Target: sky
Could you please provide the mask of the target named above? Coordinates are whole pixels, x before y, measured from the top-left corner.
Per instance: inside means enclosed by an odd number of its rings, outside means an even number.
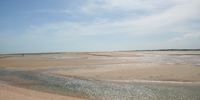
[[[200,49],[200,0],[0,0],[0,53],[23,52],[71,52],[106,51],[135,50],[169,49]]]

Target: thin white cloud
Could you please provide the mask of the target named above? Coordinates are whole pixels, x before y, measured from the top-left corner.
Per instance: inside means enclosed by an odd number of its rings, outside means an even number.
[[[157,1],[153,0],[88,0],[88,1],[85,5],[81,7],[82,11],[85,11],[87,13],[100,13],[117,11],[137,11],[135,10],[145,11],[162,10],[162,9],[173,5],[178,2],[175,1],[177,0],[164,0],[160,1],[162,0]],[[100,11],[101,12],[96,12],[96,11]]]
[[[163,32],[172,32],[174,31],[174,27],[177,27],[188,25],[188,26],[188,28],[192,26],[189,26],[188,23],[191,20],[198,19],[199,21],[200,15],[199,11],[200,7],[199,4],[198,4],[191,2],[191,3],[179,5],[173,7],[163,12],[157,14],[149,15],[151,16],[146,16],[143,18],[136,20],[135,19],[132,23],[141,28],[148,31],[149,32],[143,31],[147,33],[150,32],[154,32],[158,31]],[[171,30],[171,27],[173,27],[173,30]],[[175,31],[177,31],[176,29]],[[180,29],[179,31],[181,31]],[[163,30],[165,31],[162,31]]]
[[[169,40],[173,42],[176,41],[183,41],[189,39],[196,38],[200,37],[200,32],[195,33],[185,34],[184,36],[180,37],[173,38],[172,40]]]
[[[2,33],[9,38],[3,39],[5,40],[0,39],[2,41],[7,41],[10,45],[10,47],[19,47],[21,44],[26,45],[35,44],[36,49],[39,43],[43,46],[47,44],[51,45],[53,44],[57,46],[59,44],[61,49],[67,44],[73,47],[71,43],[75,44],[76,42],[78,48],[80,45],[78,44],[89,39],[84,37],[98,37],[98,35],[105,36],[108,34],[116,39],[115,34],[122,36],[134,38],[132,39],[124,40],[124,43],[120,44],[115,42],[117,39],[113,41],[113,45],[107,45],[107,47],[113,48],[114,45],[120,48],[128,48],[130,47],[137,48],[141,46],[142,49],[148,49],[153,47],[158,49],[163,47],[164,48],[188,48],[192,47],[196,48],[200,48],[197,44],[200,43],[200,22],[200,0],[85,0],[80,3],[75,1],[71,6],[64,9],[57,10],[52,8],[53,9],[44,9],[36,11],[36,14],[44,13],[59,14],[63,14],[58,16],[63,18],[58,20],[57,21],[58,17],[56,17],[51,21],[50,19],[48,23],[38,23],[41,25],[31,25],[28,32],[24,31],[22,35],[17,38],[10,38],[7,33]],[[157,40],[153,36],[157,35],[158,33],[159,37],[163,38],[160,34],[164,34],[167,38],[164,38],[163,41],[154,41],[153,39]],[[182,35],[181,37],[177,37],[166,43],[165,39],[169,39],[172,36],[179,36]],[[141,40],[141,44],[134,40],[138,35]],[[145,40],[148,36],[152,38],[150,42]],[[7,45],[6,42],[1,42],[1,45]],[[105,44],[102,44],[103,49]],[[73,16],[68,17],[69,14]],[[88,45],[90,41],[89,42],[84,45]],[[168,33],[170,36],[167,37]],[[4,32],[2,30],[0,33]],[[95,42],[100,44],[100,42]],[[15,43],[13,44],[14,39]],[[143,36],[145,37],[143,40]]]
[[[105,18],[98,18],[95,20],[79,22],[72,22],[68,21],[64,22],[51,24],[47,24],[42,26],[34,26],[33,30],[31,30],[31,33],[35,33],[39,34],[39,33],[67,35],[87,35],[110,34],[114,34],[116,33],[132,35],[139,35],[160,34],[164,34],[172,32],[181,33],[183,34],[188,33],[200,31],[198,29],[196,30],[193,29],[194,25],[193,20],[200,20],[200,0],[170,0],[172,1],[166,0],[159,1],[151,0],[144,1],[138,0],[89,0],[86,4],[81,6],[83,11],[85,7],[86,12],[90,13],[90,12],[94,13],[105,12],[110,11],[110,13],[121,10],[126,11],[132,11],[140,9],[141,10],[153,12],[147,15],[145,14],[140,17],[135,19],[134,16],[125,17],[114,20],[108,18],[104,15]],[[64,11],[44,10],[43,12],[66,12]],[[154,13],[154,10],[160,9],[158,8],[162,8],[162,11]],[[199,26],[198,22],[195,26]]]

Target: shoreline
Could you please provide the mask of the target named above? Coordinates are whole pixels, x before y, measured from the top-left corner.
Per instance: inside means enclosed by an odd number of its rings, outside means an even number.
[[[105,80],[98,79],[88,78],[79,76],[75,76],[65,75],[54,73],[49,73],[52,74],[61,76],[75,78],[85,80],[93,81],[108,82],[118,82],[129,83],[133,82],[144,83],[170,83],[174,84],[172,83],[179,84],[194,84],[192,83],[196,84],[200,84],[200,81],[186,81],[188,80],[182,81],[177,81],[163,80],[109,80],[103,79]]]
[[[11,85],[7,85],[0,82],[0,99],[3,100],[86,100],[84,99],[83,99],[75,97],[66,96],[60,95],[44,92],[32,90],[28,89],[15,86]]]
[[[79,93],[85,93],[92,98],[98,94],[103,95],[103,97],[99,97],[104,99],[104,91],[101,87],[102,83],[106,88],[109,87],[107,90],[114,95],[117,93],[111,89],[115,89],[123,97],[132,91],[134,93],[134,84],[138,90],[137,94],[140,94],[141,90],[145,93],[147,88],[150,88],[149,94],[151,94],[153,89],[155,95],[156,93],[161,90],[164,92],[173,90],[176,91],[183,91],[177,87],[182,87],[186,94],[191,93],[188,97],[193,97],[193,93],[199,93],[195,90],[200,84],[200,52],[195,54],[192,52],[168,52],[163,51],[161,52],[154,51],[152,52],[139,52],[83,52],[57,53],[31,54],[23,56],[19,54],[15,55],[0,55],[0,80],[7,82],[13,82],[20,85],[19,87],[15,86],[2,84],[3,82],[0,81],[0,99],[13,100],[67,100],[65,99],[74,100],[81,100],[81,99],[74,97],[59,95],[59,93],[63,89],[55,86],[58,86],[64,87],[71,93],[70,91],[75,91]],[[39,89],[37,90],[36,84],[36,91],[25,87],[33,85],[41,81],[43,85],[48,87],[48,89],[43,91]],[[54,93],[48,93],[50,88],[61,89]],[[124,89],[128,89],[126,92],[117,90]],[[154,91],[156,86],[160,86],[158,90]],[[96,88],[91,88],[88,84],[92,85]],[[189,89],[186,87],[191,87],[194,91]],[[110,97],[105,97],[106,98],[114,97],[111,94]],[[165,94],[159,94],[165,97]],[[123,87],[115,87],[119,85]],[[136,95],[131,93],[131,96]],[[175,94],[180,92],[174,92]],[[19,88],[22,86],[24,88]],[[127,88],[123,86],[128,86]],[[68,77],[61,77],[66,76]]]
[[[73,77],[82,79],[95,80],[99,81],[97,80],[110,81],[108,80],[117,81],[150,81],[175,82],[200,82],[200,69],[199,67],[191,66],[170,65],[164,65],[166,66],[160,65],[134,65],[136,66],[131,65],[129,66],[125,66],[109,67],[98,67],[94,68],[78,69],[67,70],[63,69],[64,70],[58,70],[50,72],[51,74],[55,74],[63,76]]]

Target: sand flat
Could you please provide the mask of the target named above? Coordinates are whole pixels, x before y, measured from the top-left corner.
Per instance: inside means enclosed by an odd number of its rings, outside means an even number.
[[[24,69],[28,70],[29,69],[36,69],[51,68],[68,67],[85,66],[100,65],[115,64],[132,63],[134,62],[130,61],[125,61],[114,59],[115,60],[111,59],[41,59],[25,58],[21,58],[14,57],[10,58],[0,59],[0,68],[16,70]]]
[[[200,68],[198,67],[184,66],[176,65],[172,66],[148,65],[144,66],[140,65],[141,66],[132,66],[114,67],[110,67],[96,68],[82,69],[68,70],[64,70],[52,72],[55,74],[64,75],[74,77],[79,77],[91,79],[100,80],[108,80],[106,81],[113,80],[119,81],[122,80],[130,80],[128,81],[140,80],[167,81],[188,81],[195,82],[200,81]]]
[[[180,52],[182,53],[158,52],[97,52],[72,52],[70,53],[36,53],[26,54],[23,56],[19,54],[0,54],[0,68],[1,72],[5,71],[9,72],[9,70],[23,70],[25,71],[30,70],[34,72],[43,74],[42,73],[46,71],[47,73],[60,75],[60,77],[65,76],[73,77],[74,80],[81,78],[89,80],[98,80],[98,82],[107,81],[116,81],[129,82],[140,81],[154,82],[156,81],[167,82],[171,81],[176,82],[200,82],[200,57],[199,53],[188,53]],[[40,92],[3,84],[0,83],[0,100],[3,99],[9,100],[13,99],[18,100],[80,100],[77,98],[48,93]],[[38,84],[36,83],[30,82],[25,79],[21,79],[20,75],[17,77],[11,76],[13,77],[5,76],[4,78],[4,72],[1,77],[1,80],[10,82],[14,82],[13,79],[15,79],[15,85],[19,81],[23,80],[24,84]],[[36,70],[31,70],[32,69],[38,69]]]
[[[84,54],[93,56],[98,57],[99,56],[112,57],[140,57],[143,55],[138,55],[138,53],[136,53],[130,52],[132,53],[128,52],[83,52],[78,54]]]
[[[79,77],[100,80],[147,80],[170,81],[200,81],[200,67],[198,67],[200,64],[199,57],[199,53],[194,53],[186,52],[184,55],[184,52],[157,52],[152,52],[80,52],[58,53],[53,53],[35,54],[33,53],[29,54],[25,54],[23,58],[20,54],[3,55],[4,58],[0,59],[0,68],[16,70],[43,69],[53,68],[72,67],[78,67],[85,66],[86,69],[63,70],[59,70],[51,73],[68,76],[75,77]],[[107,67],[87,68],[88,66],[100,66],[98,65],[107,66],[111,65],[113,66],[117,66],[121,64],[125,66],[115,67]]]

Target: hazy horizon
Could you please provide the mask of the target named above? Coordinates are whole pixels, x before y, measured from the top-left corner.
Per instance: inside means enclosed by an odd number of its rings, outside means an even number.
[[[200,49],[200,0],[164,0],[160,1],[154,0],[86,0],[34,0],[1,0],[0,3],[0,53],[38,52],[79,52],[102,51],[112,51],[135,50],[146,50],[169,49]]]

